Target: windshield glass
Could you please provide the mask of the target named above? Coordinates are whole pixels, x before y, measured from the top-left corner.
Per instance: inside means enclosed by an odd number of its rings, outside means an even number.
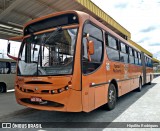
[[[71,29],[66,29],[59,31],[54,31],[37,35],[31,35],[31,37],[24,39],[20,50],[18,66],[18,75],[27,75],[31,76],[32,75],[36,76],[43,75],[55,75],[68,74],[72,74],[73,66],[73,59],[75,51],[75,46],[77,35],[77,28],[69,28]]]

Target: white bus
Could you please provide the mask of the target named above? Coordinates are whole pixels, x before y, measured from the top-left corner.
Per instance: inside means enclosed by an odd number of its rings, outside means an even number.
[[[4,93],[9,89],[13,89],[14,87],[15,76],[16,70],[16,61],[9,59],[2,59],[1,57],[0,62],[0,93]]]

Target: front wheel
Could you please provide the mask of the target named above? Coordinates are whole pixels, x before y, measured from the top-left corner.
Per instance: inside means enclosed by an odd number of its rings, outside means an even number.
[[[5,84],[1,83],[3,84],[0,83],[0,93],[5,93],[6,92],[6,88]]]
[[[109,86],[108,93],[108,103],[106,104],[106,108],[109,110],[113,110],[114,109],[116,105],[117,95],[116,89],[114,84],[111,83]]]

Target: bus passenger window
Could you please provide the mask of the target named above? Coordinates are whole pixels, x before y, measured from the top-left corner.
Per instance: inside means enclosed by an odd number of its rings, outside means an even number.
[[[139,64],[140,65],[142,65],[141,58],[141,54],[138,52]]]
[[[135,57],[135,64],[138,65],[138,52],[136,51],[134,51]]]
[[[106,43],[107,45],[106,50],[108,57],[110,60],[119,61],[119,53],[118,40],[117,40],[111,36],[107,34],[105,35]]]
[[[128,63],[128,57],[127,50],[127,46],[123,43],[121,41],[120,45],[121,49],[120,47],[121,50],[120,55],[120,61],[123,62]]]
[[[10,63],[8,62],[0,62],[0,74],[9,74],[10,72]]]
[[[14,74],[16,73],[16,62],[11,62],[11,73]]]
[[[101,65],[103,58],[103,46],[102,31],[93,25],[88,23],[87,23],[84,28],[84,33],[82,34],[85,34],[89,33],[89,40],[93,41],[94,45],[94,53],[95,54],[91,55],[91,60],[90,62],[88,58],[87,43],[87,39],[84,35],[82,42],[82,65],[83,73],[86,74],[90,73],[94,71]]]
[[[133,50],[130,46],[129,48],[129,63],[134,64],[134,57]]]

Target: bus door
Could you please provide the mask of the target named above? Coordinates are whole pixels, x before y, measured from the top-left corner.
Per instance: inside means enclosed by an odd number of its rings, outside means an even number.
[[[83,37],[82,52],[82,62],[81,60],[82,66],[82,97],[83,111],[89,112],[90,111],[106,103],[107,98],[106,93],[107,95],[107,90],[105,82],[106,80],[105,66],[104,59],[104,54],[103,52],[104,48],[103,41],[92,37],[90,35],[89,40],[88,42],[85,37],[84,39]]]
[[[146,82],[146,70],[145,57],[144,53],[143,52],[141,53],[142,61],[143,73],[143,84],[147,83]]]

